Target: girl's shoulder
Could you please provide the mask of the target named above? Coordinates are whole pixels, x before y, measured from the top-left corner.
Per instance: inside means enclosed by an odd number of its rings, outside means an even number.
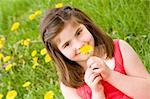
[[[145,77],[149,77],[149,75],[144,65],[138,55],[135,51],[131,46],[131,45],[126,42],[127,41],[122,40],[118,40],[118,41],[120,48],[120,49],[122,56],[125,70],[127,75],[134,76]]]
[[[128,48],[126,50],[134,49],[124,40],[120,39],[113,39],[114,43],[118,43],[118,44],[120,48],[121,51],[123,47],[124,50],[124,48]]]

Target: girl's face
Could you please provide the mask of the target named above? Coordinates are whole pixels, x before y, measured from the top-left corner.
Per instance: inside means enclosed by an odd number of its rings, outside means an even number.
[[[67,23],[64,28],[56,37],[57,46],[61,53],[69,59],[73,61],[79,62],[83,62],[87,60],[89,56],[90,55],[85,55],[81,54],[79,50],[82,46],[87,45],[87,44],[92,46],[94,49],[94,39],[92,35],[83,24],[76,24],[72,22],[68,23]],[[93,55],[94,52],[91,52],[88,54]]]

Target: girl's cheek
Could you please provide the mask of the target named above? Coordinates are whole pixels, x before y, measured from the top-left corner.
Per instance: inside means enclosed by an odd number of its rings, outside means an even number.
[[[89,41],[93,38],[92,37],[88,35],[89,36],[84,36],[83,39],[85,41]]]
[[[75,52],[73,51],[71,52],[70,50],[69,55],[70,59],[74,58],[75,56]]]
[[[68,50],[63,53],[67,58],[71,59],[75,56],[75,52]]]

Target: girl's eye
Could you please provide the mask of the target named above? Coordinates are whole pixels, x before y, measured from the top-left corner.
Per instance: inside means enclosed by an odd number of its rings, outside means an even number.
[[[79,36],[81,34],[82,30],[79,30],[76,35],[77,36]]]
[[[76,36],[80,35],[80,30],[76,35],[78,35]]]
[[[65,44],[64,47],[65,48],[70,45],[69,42]]]

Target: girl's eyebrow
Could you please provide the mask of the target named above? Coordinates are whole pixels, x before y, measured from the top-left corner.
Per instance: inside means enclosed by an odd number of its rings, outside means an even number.
[[[81,29],[81,27],[79,26],[75,33],[76,35]]]

